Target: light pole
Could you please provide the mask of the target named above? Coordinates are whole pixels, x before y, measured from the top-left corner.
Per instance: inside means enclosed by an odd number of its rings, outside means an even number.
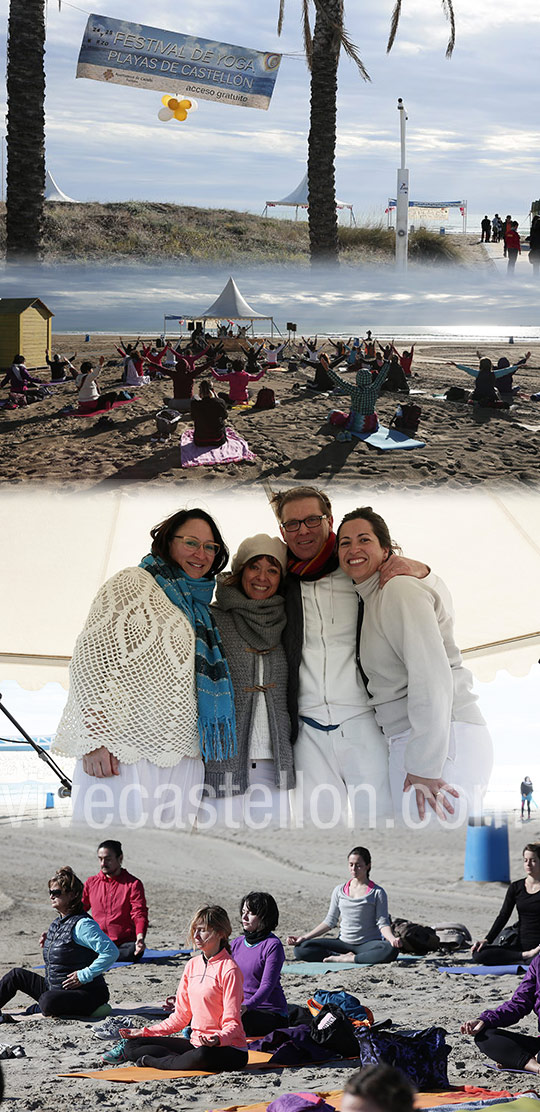
[[[396,238],[395,251],[396,269],[406,271],[408,260],[408,222],[409,200],[409,172],[405,165],[406,158],[405,147],[405,134],[407,117],[402,99],[398,98],[398,110],[400,117],[401,160],[397,175],[396,227]]]

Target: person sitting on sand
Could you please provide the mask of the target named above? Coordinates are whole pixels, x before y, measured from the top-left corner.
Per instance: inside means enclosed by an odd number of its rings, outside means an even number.
[[[476,1045],[480,1051],[496,1062],[499,1068],[514,1071],[524,1071],[540,1075],[540,1037],[526,1034],[520,1031],[505,1030],[533,1011],[537,1017],[540,1030],[540,954],[532,960],[528,970],[511,998],[493,1009],[486,1009],[476,1019],[464,1022],[461,1026],[461,1033],[473,1036]]]
[[[450,364],[472,376],[476,381],[474,390],[471,396],[471,401],[483,407],[492,408],[508,408],[508,403],[501,401],[496,386],[496,380],[506,375],[513,375],[518,368],[519,364],[493,370],[492,359],[481,357],[478,369],[452,361]]]
[[[351,962],[359,964],[376,964],[389,962],[397,958],[397,952],[402,946],[402,941],[393,934],[390,925],[386,891],[370,880],[371,856],[366,847],[356,846],[348,853],[349,881],[334,887],[327,915],[323,921],[306,934],[288,936],[287,945],[293,945],[296,959],[304,961]],[[326,939],[321,938],[337,925],[339,918],[341,922],[339,938]]]
[[[415,345],[412,343],[410,350],[404,350],[400,356],[399,352],[392,341],[391,349],[393,353],[397,355],[401,367],[404,373],[407,377],[411,376]]]
[[[138,962],[142,957],[146,949],[145,938],[148,927],[148,911],[142,882],[123,868],[123,856],[121,842],[114,840],[104,840],[98,847],[97,853],[100,866],[100,872],[86,879],[81,900],[84,907],[107,935],[118,947],[120,961]]]
[[[75,378],[77,373],[73,363],[77,356],[77,352],[74,353],[71,359],[65,358],[56,353],[54,353],[52,361],[49,357],[49,352],[47,349],[45,353],[47,363],[51,371],[51,378],[52,382],[60,382],[65,381],[66,375],[65,373],[66,367],[70,370],[72,378]]]
[[[159,363],[159,368],[161,372],[172,379],[173,385],[173,398],[164,398],[165,404],[178,411],[190,411],[195,378],[211,367],[220,348],[218,346],[213,349],[207,348],[202,351],[191,354],[188,347],[182,354],[178,348],[173,350],[170,346]],[[198,366],[198,362],[211,350],[210,357]]]
[[[413,1112],[415,1105],[415,1091],[408,1078],[399,1069],[382,1062],[365,1066],[351,1075],[345,1085],[340,1107],[342,1112]]]
[[[286,341],[280,345],[275,345],[269,342],[268,346],[264,346],[261,351],[261,357],[264,358],[267,368],[273,367],[277,367],[279,363],[281,355],[286,346]]]
[[[529,961],[540,953],[540,843],[529,843],[523,849],[523,860],[525,878],[510,884],[500,911],[485,938],[474,943],[471,954],[477,954],[482,964],[489,965],[518,964]],[[518,915],[517,937],[514,943],[502,946],[492,944],[508,921],[515,909]]]
[[[499,393],[503,401],[512,401],[513,397],[519,393],[521,389],[519,385],[513,386],[513,378],[515,371],[511,371],[510,362],[505,356],[498,359],[497,370],[505,369],[507,373],[498,378],[497,383]],[[529,350],[525,355],[518,359],[515,365],[518,368],[524,366],[530,357],[531,353]]]
[[[385,380],[381,388],[382,391],[394,392],[409,393],[409,387],[405,373],[401,367],[398,355],[394,352],[389,359],[389,369]]]
[[[265,368],[260,369],[257,373],[252,374],[245,370],[241,359],[236,359],[231,362],[231,371],[224,373],[219,371],[214,368],[210,368],[212,376],[219,381],[228,383],[229,387],[229,394],[220,393],[219,397],[232,405],[245,404],[249,402],[248,383],[260,380],[265,373]]]
[[[191,416],[194,422],[194,431],[193,442],[196,446],[215,448],[225,444],[227,440],[226,420],[227,416],[227,407],[224,401],[215,394],[211,384],[208,380],[203,380],[199,387],[199,399],[191,399]]]
[[[97,369],[90,361],[83,361],[75,380],[78,396],[78,412],[88,414],[96,411],[110,409],[114,402],[118,400],[118,394],[114,392],[109,392],[100,395],[97,383],[97,379],[104,363],[104,357],[100,355]]]
[[[9,399],[14,405],[23,406],[31,402],[40,400],[44,397],[45,391],[41,385],[40,380],[32,376],[27,369],[23,355],[18,354],[13,357],[13,362],[0,385],[0,389],[9,383]],[[28,387],[31,384],[41,388],[34,390]]]
[[[232,931],[227,911],[215,905],[201,908],[195,915],[190,926],[190,938],[198,953],[187,964],[177,991],[174,1012],[165,1020],[141,1030],[120,1028],[121,1042],[103,1055],[103,1062],[117,1064],[128,1061],[140,1066],[163,1070],[201,1070],[213,1073],[244,1068],[248,1060],[247,1044],[241,1017],[243,990],[243,978],[240,968],[232,957],[228,940]],[[189,1040],[179,1035],[188,1024],[190,1028]]]
[[[86,913],[82,903],[83,884],[69,866],[57,870],[48,883],[51,906],[58,916],[40,938],[45,964],[45,977],[25,968],[14,968],[0,979],[0,1009],[20,991],[28,995],[38,1003],[34,1010],[48,1016],[89,1016],[109,1001],[109,993],[103,975],[118,958],[118,948]]]
[[[240,910],[243,934],[232,942],[231,953],[242,972],[244,983],[243,990],[242,1023],[247,1036],[261,1036],[288,1025],[287,1003],[280,981],[280,975],[285,959],[285,953],[281,942],[274,932],[279,920],[279,911],[275,900],[270,893],[254,891],[241,898]]]
[[[345,430],[337,435],[339,439],[351,439],[364,433],[377,431],[379,424],[378,418],[375,408],[377,399],[382,389],[390,369],[390,363],[385,362],[381,368],[374,376],[368,368],[362,368],[357,371],[355,384],[351,383],[337,374],[326,358],[321,355],[321,360],[332,382],[342,388],[342,392],[349,394],[351,398],[350,411]]]
[[[151,383],[151,377],[144,372],[145,357],[136,351],[132,351],[125,364],[125,382],[127,386],[136,387],[138,388]]]

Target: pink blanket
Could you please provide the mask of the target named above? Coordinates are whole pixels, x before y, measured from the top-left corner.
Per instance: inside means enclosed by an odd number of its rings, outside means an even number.
[[[181,442],[181,467],[211,466],[236,462],[255,461],[256,457],[249,449],[247,444],[233,428],[227,427],[227,442],[217,448],[199,447],[193,444],[193,429],[187,429],[182,433]]]

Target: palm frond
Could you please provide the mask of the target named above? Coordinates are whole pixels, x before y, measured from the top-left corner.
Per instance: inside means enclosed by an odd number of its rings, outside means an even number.
[[[343,48],[348,57],[355,63],[362,78],[367,81],[371,80],[369,75],[358,53],[358,49],[349,36],[342,19],[336,19],[331,16],[328,11],[325,0],[313,0],[317,15],[331,27],[339,43],[339,49]]]
[[[278,36],[281,35],[283,24],[284,16],[285,0],[280,0],[278,18],[277,30]]]
[[[446,57],[451,57],[455,43],[455,18],[452,0],[442,0],[442,6],[445,15],[450,24],[450,36],[446,51]]]
[[[387,46],[387,53],[390,52],[394,43],[399,23],[401,11],[401,0],[396,0],[396,2],[392,14],[390,31]]]
[[[303,0],[302,7],[303,38],[307,64],[310,71],[312,67],[313,49],[313,40],[309,17],[309,0]]]

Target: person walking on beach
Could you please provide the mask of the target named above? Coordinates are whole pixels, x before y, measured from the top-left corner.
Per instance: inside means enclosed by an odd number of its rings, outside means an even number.
[[[507,228],[505,242],[508,256],[507,273],[514,273],[518,254],[521,254],[521,243],[520,236],[518,232],[518,221],[511,221],[510,228]]]
[[[531,778],[529,776],[525,776],[520,786],[521,800],[521,819],[524,820],[524,810],[527,805],[527,818],[530,819],[531,815],[531,804],[533,797],[533,786]]]
[[[303,486],[275,493],[271,502],[288,549],[286,588],[287,624],[284,631],[284,642],[289,664],[288,694],[297,781],[295,804],[297,821],[346,822],[349,804],[356,821],[365,821],[368,810],[372,821],[392,813],[388,774],[388,751],[355,660],[358,608],[354,586],[339,568],[330,498],[318,488]],[[396,575],[430,576],[428,567],[417,561],[393,555],[384,567],[380,586]]]
[[[481,222],[481,242],[489,243],[491,236],[491,222],[489,218],[486,213]]]

